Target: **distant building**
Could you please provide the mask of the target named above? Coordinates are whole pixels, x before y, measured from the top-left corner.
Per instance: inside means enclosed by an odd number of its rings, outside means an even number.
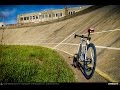
[[[48,21],[61,18],[65,16],[75,14],[75,13],[80,11],[91,6],[92,5],[88,5],[86,6],[82,6],[82,9],[81,7],[67,8],[67,7],[63,9],[51,10],[38,12],[32,13],[30,13],[18,15],[17,19],[17,23],[19,24],[32,23],[37,23],[41,22]]]

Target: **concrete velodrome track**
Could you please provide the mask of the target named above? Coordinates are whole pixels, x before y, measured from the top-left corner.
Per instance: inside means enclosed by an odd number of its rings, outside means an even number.
[[[82,14],[80,12],[76,15],[71,18],[65,20],[38,26],[31,27],[27,27],[10,29],[5,29],[3,34],[3,30],[0,30],[0,40],[1,40],[3,36],[2,44],[11,45],[32,45],[48,47],[57,51],[63,56],[70,67],[74,72],[77,80],[77,82],[120,82],[120,10],[120,6],[118,5],[110,5],[108,6],[104,6],[100,8],[98,8],[94,10],[90,10],[90,12],[88,12],[89,8],[86,13]],[[89,27],[93,27],[95,28],[95,32],[91,35],[91,41],[95,44],[97,51],[97,63],[96,70],[94,75],[90,80],[86,80],[81,71],[75,68],[71,65],[72,63],[72,58],[69,57],[72,57],[77,51],[77,50],[79,43],[79,38],[74,38],[74,34],[86,34]]]

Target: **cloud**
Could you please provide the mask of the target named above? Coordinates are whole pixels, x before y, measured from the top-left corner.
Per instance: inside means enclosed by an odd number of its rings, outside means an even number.
[[[45,9],[41,9],[41,11],[46,11],[51,10],[55,10],[55,8],[47,8]]]
[[[12,9],[12,10],[5,9],[4,11],[0,11],[0,17],[8,17],[16,12],[16,9]]]

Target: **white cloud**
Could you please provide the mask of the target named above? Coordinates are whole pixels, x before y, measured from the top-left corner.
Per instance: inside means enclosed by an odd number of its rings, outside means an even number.
[[[16,11],[16,9],[12,9],[12,10],[5,9],[4,11],[0,11],[0,16],[7,17],[15,13]]]
[[[54,8],[49,8],[45,9],[41,9],[41,11],[43,11],[54,10]]]

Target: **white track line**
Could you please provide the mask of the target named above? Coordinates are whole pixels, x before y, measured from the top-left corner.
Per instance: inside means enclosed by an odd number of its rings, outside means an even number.
[[[116,50],[120,50],[120,48],[112,47],[100,46],[94,46],[97,48],[109,49]],[[61,45],[68,45],[79,46],[79,44],[66,43],[61,43]],[[58,43],[39,43],[39,45],[42,44],[51,45],[60,44]],[[26,44],[31,45],[28,43],[21,43],[21,45],[28,45]],[[38,45],[38,43],[37,43],[33,45]],[[54,48],[52,49],[58,49],[56,48],[52,47]],[[84,45],[83,44],[83,46],[84,46]]]
[[[97,48],[102,48],[107,49],[120,50],[120,48],[111,47],[101,46],[94,46]],[[66,43],[61,43],[61,45],[72,45],[75,46],[73,45],[78,46],[80,45],[78,44]],[[52,44],[50,45],[55,44],[60,44],[58,43],[39,43],[41,44],[45,44],[49,45]],[[55,48],[54,47],[54,49],[55,49]]]
[[[97,48],[103,48],[116,50],[120,50],[120,48],[111,47],[99,46],[94,46]]]
[[[103,33],[116,31],[120,31],[120,29],[113,29],[115,30],[111,30],[98,32],[90,33],[92,34],[96,34]]]
[[[109,32],[120,31],[120,29],[112,29],[114,30],[110,30],[98,32],[90,33],[94,35],[95,34],[97,34]],[[82,35],[87,35],[87,33],[83,34],[79,34]]]
[[[59,44],[57,43],[35,43],[38,44],[43,44],[50,45]]]
[[[56,49],[56,47],[57,47],[61,44],[68,39],[74,34],[79,30],[77,30],[71,34],[64,39],[53,48]],[[98,32],[90,33],[93,34],[97,34],[102,33],[109,32],[113,31],[111,32],[116,31],[120,31],[120,29],[112,29],[114,30],[110,30]],[[82,35],[87,35],[87,33],[85,34],[79,34]]]
[[[111,47],[101,46],[95,46],[96,48],[100,48],[111,49],[116,50],[120,50],[120,48]],[[62,43],[62,44],[71,45],[75,45],[79,46],[79,44],[66,43]]]
[[[79,30],[77,30],[71,34],[64,39],[53,48],[55,49],[62,43],[69,38]]]
[[[70,53],[60,49],[55,48],[57,49],[55,50],[61,51],[68,54],[72,56],[74,56],[74,55]]]
[[[61,38],[65,38],[63,37],[59,37],[57,38],[48,38],[51,40],[60,39]],[[49,39],[38,39],[40,41],[47,40]],[[24,41],[22,40],[17,40],[17,42],[19,42]],[[31,40],[23,40],[25,41],[32,41],[32,38]],[[34,42],[34,39],[33,40]]]

